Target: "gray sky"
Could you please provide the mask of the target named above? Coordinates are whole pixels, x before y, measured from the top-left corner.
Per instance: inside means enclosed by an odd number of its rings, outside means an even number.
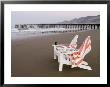
[[[27,24],[25,23],[29,24],[33,24],[46,23],[52,23],[61,22],[65,20],[71,20],[75,18],[83,17],[88,16],[93,16],[100,15],[100,12],[96,11],[13,11],[11,14],[11,20],[12,26],[16,24]]]

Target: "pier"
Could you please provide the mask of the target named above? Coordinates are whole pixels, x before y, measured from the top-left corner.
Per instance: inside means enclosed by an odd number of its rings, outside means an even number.
[[[50,32],[54,32],[56,31],[52,29],[59,29],[59,32],[61,28],[66,30],[63,31],[67,30],[65,31],[71,31],[69,32],[74,31],[72,32],[77,31],[90,30],[95,30],[100,29],[100,24],[16,24],[15,27],[16,29],[21,30],[35,29],[37,30],[38,29],[46,29],[51,30],[51,29],[53,30]]]

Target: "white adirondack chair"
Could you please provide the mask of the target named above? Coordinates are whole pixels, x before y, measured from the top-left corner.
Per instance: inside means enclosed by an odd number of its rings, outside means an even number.
[[[89,70],[92,70],[90,66],[88,66],[88,63],[84,61],[84,59],[85,55],[89,53],[91,50],[91,41],[90,36],[87,37],[79,49],[76,49],[77,45],[77,41],[78,35],[76,35],[68,46],[62,45],[61,44],[57,45],[53,45],[54,47],[54,58],[55,60],[57,55],[58,57],[59,67],[59,71],[62,71],[63,67],[63,64],[70,65],[71,65],[71,68],[78,67]]]

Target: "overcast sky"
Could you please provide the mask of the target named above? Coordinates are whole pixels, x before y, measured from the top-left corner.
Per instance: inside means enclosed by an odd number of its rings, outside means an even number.
[[[100,12],[96,11],[13,11],[11,14],[11,20],[12,26],[16,24],[27,24],[25,23],[29,24],[33,24],[46,23],[52,23],[61,22],[65,20],[70,20],[76,18],[88,16],[93,16],[100,15]]]

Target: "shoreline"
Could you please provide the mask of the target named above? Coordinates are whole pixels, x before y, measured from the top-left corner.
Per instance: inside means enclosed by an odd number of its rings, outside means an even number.
[[[83,32],[92,31],[94,30],[88,30],[84,31],[71,32],[67,31],[69,32],[62,32],[61,30],[61,33],[52,33],[48,32],[50,33],[46,33],[32,32],[14,32],[10,33],[13,34],[11,36],[11,40],[16,40],[23,39],[36,37],[47,36],[60,34],[71,33],[75,34],[73,33]]]

